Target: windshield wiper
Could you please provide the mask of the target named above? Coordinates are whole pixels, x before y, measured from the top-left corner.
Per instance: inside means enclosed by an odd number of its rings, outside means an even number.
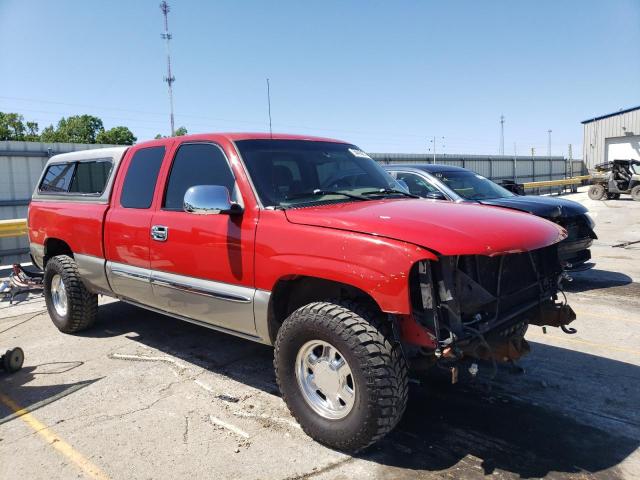
[[[344,192],[318,189],[316,189],[310,192],[295,193],[291,195],[286,196],[285,200],[308,197],[320,196],[329,195],[341,195],[350,198],[362,201],[366,201],[370,199],[357,195]]]
[[[362,195],[376,195],[374,194],[383,195],[400,194],[407,197],[414,198],[421,198],[420,196],[406,192],[402,190],[395,189],[389,188],[381,188],[381,189],[364,192],[362,192]]]

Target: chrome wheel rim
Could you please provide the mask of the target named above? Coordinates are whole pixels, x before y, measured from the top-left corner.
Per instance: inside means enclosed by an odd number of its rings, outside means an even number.
[[[303,397],[310,407],[323,418],[337,420],[346,417],[352,409],[355,402],[356,391],[352,372],[344,356],[332,345],[327,342],[319,340],[313,340],[306,343],[299,349],[296,359],[296,378]]]
[[[56,274],[52,279],[51,284],[51,297],[54,308],[59,316],[63,317],[66,316],[68,309],[68,304],[67,297],[66,288],[62,279],[60,275]]]

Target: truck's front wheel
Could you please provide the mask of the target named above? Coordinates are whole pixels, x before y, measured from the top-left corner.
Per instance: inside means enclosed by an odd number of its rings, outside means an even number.
[[[87,329],[94,323],[97,313],[97,296],[86,289],[80,277],[76,263],[70,256],[60,255],[52,258],[46,263],[44,278],[44,295],[49,314],[55,326],[64,333],[74,333]]]
[[[384,333],[384,325],[371,313],[353,303],[341,303],[315,302],[299,308],[286,319],[278,333],[275,348],[275,360],[276,378],[284,400],[304,431],[314,439],[332,448],[353,452],[363,449],[381,438],[395,427],[405,410],[408,390],[407,367],[399,346]]]

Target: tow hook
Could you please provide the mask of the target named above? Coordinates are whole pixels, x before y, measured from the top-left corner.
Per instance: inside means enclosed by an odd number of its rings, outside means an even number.
[[[530,324],[543,327],[545,326],[560,327],[562,331],[568,334],[573,334],[577,331],[573,328],[567,327],[576,317],[575,313],[568,304],[544,304],[541,309],[538,316],[530,320]]]

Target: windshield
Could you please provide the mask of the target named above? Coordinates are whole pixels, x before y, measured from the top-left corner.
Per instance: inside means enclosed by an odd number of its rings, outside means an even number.
[[[486,178],[471,171],[443,171],[441,172],[430,172],[430,173],[463,198],[471,200],[484,200],[511,197],[516,195]]]
[[[285,207],[316,202],[368,200],[372,190],[402,189],[395,180],[373,160],[363,152],[353,145],[338,143],[301,140],[241,140],[236,143],[263,206],[278,206]]]

